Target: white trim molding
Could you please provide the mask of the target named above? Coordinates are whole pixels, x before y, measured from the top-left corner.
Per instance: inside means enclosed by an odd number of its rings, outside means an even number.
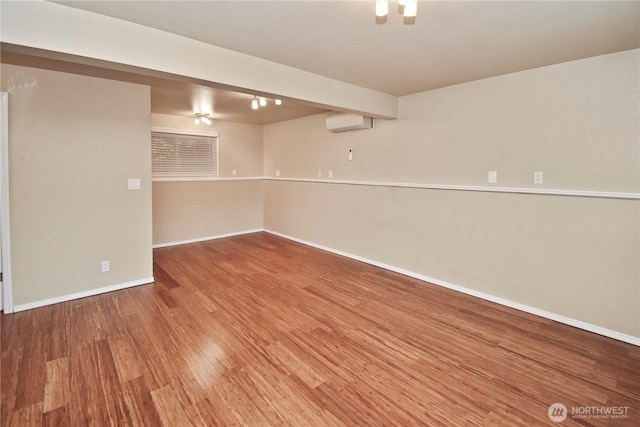
[[[177,241],[162,243],[152,245],[152,248],[160,248],[201,242],[242,235],[255,233],[265,231],[261,228],[259,229],[247,230],[229,233],[192,239]]]
[[[391,271],[429,283],[489,301],[521,311],[529,313],[561,323],[631,344],[636,346],[640,346],[640,338],[622,333],[578,320],[498,297],[468,288],[407,270],[339,250],[321,245],[281,233],[265,228],[265,232],[299,243],[332,253]]]
[[[640,193],[562,189],[545,189],[522,187],[500,187],[467,185],[445,184],[414,183],[408,182],[386,182],[351,180],[318,179],[310,178],[280,177],[264,176],[248,176],[244,177],[197,177],[175,178],[170,177],[152,178],[152,182],[179,182],[202,181],[231,181],[254,180],[334,184],[379,187],[387,187],[457,191],[501,193],[556,196],[598,198],[636,200],[640,200]]]
[[[263,177],[258,177],[248,176],[246,177],[174,177],[160,177],[152,178],[152,182],[186,182],[209,181],[238,181],[263,180]]]
[[[8,93],[3,91],[0,95],[0,181],[0,238],[3,280],[2,285],[2,308],[5,314],[14,313],[12,279],[11,243],[10,232],[10,203],[9,170],[8,129]]]
[[[57,297],[46,299],[14,306],[14,312],[22,311],[59,303],[106,293],[142,285],[153,283],[155,278],[151,277],[148,277],[146,278],[132,281],[114,285],[93,289],[76,293],[64,295]]]
[[[442,184],[387,182],[324,179],[302,178],[268,177],[264,177],[264,180],[334,184],[382,187],[391,187],[423,189],[480,192],[507,193],[522,194],[579,197],[623,199],[640,200],[640,193],[581,190],[559,189],[544,189],[521,187],[500,187],[484,186]]]

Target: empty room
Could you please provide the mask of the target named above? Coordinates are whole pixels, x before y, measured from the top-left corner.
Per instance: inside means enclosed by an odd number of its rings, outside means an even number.
[[[0,426],[545,426],[640,426],[640,1],[242,1],[0,1],[0,359]]]

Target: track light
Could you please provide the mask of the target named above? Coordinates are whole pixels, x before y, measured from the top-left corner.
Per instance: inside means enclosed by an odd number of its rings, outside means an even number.
[[[197,125],[201,123],[199,122],[202,122],[208,125],[212,124],[211,123],[211,121],[208,117],[209,114],[205,113],[196,113],[195,115],[196,117],[194,121],[194,123]]]
[[[415,17],[417,13],[417,0],[405,0],[404,11],[404,17]]]
[[[399,0],[398,3],[402,9],[404,18],[415,18],[417,14],[417,0]],[[383,18],[387,16],[389,12],[388,0],[375,0],[375,13],[378,18]],[[405,24],[413,22],[413,19],[409,20],[405,20]],[[377,21],[378,23],[382,23],[386,22],[386,19]]]
[[[254,95],[252,100],[251,103],[251,108],[254,110],[260,109],[258,108],[262,107],[266,107],[268,102],[267,98],[260,96],[256,96]],[[275,106],[276,105],[280,105],[282,104],[282,100],[280,99],[274,99]]]
[[[375,8],[376,16],[381,17],[387,16],[389,8],[388,7],[388,1],[386,0],[376,0],[376,4]]]

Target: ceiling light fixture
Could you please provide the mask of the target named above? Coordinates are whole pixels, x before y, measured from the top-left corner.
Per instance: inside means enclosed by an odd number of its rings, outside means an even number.
[[[406,18],[415,18],[417,13],[417,0],[399,0],[398,3],[403,9],[403,16]],[[385,17],[389,14],[389,9],[388,0],[375,0],[375,11],[377,17]]]
[[[205,113],[196,113],[195,115],[196,117],[194,123],[197,125],[201,123],[199,122],[202,122],[208,125],[212,124],[211,123],[211,120],[208,118],[209,114]]]
[[[417,0],[405,0],[404,11],[404,17],[415,17],[417,13]]]
[[[386,0],[376,0],[376,6],[375,8],[376,16],[380,17],[387,16],[388,14],[388,1]]]
[[[251,103],[251,108],[254,110],[267,106],[268,101],[266,97],[258,96],[254,95],[252,100]],[[282,100],[280,99],[274,99],[274,103],[278,106],[282,104]]]

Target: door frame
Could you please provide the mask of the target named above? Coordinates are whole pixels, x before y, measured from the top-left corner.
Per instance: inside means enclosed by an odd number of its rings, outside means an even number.
[[[1,256],[3,280],[2,283],[2,303],[5,314],[14,313],[14,308],[12,287],[10,238],[9,175],[8,124],[8,99],[9,97],[7,92],[0,92],[0,234]]]

